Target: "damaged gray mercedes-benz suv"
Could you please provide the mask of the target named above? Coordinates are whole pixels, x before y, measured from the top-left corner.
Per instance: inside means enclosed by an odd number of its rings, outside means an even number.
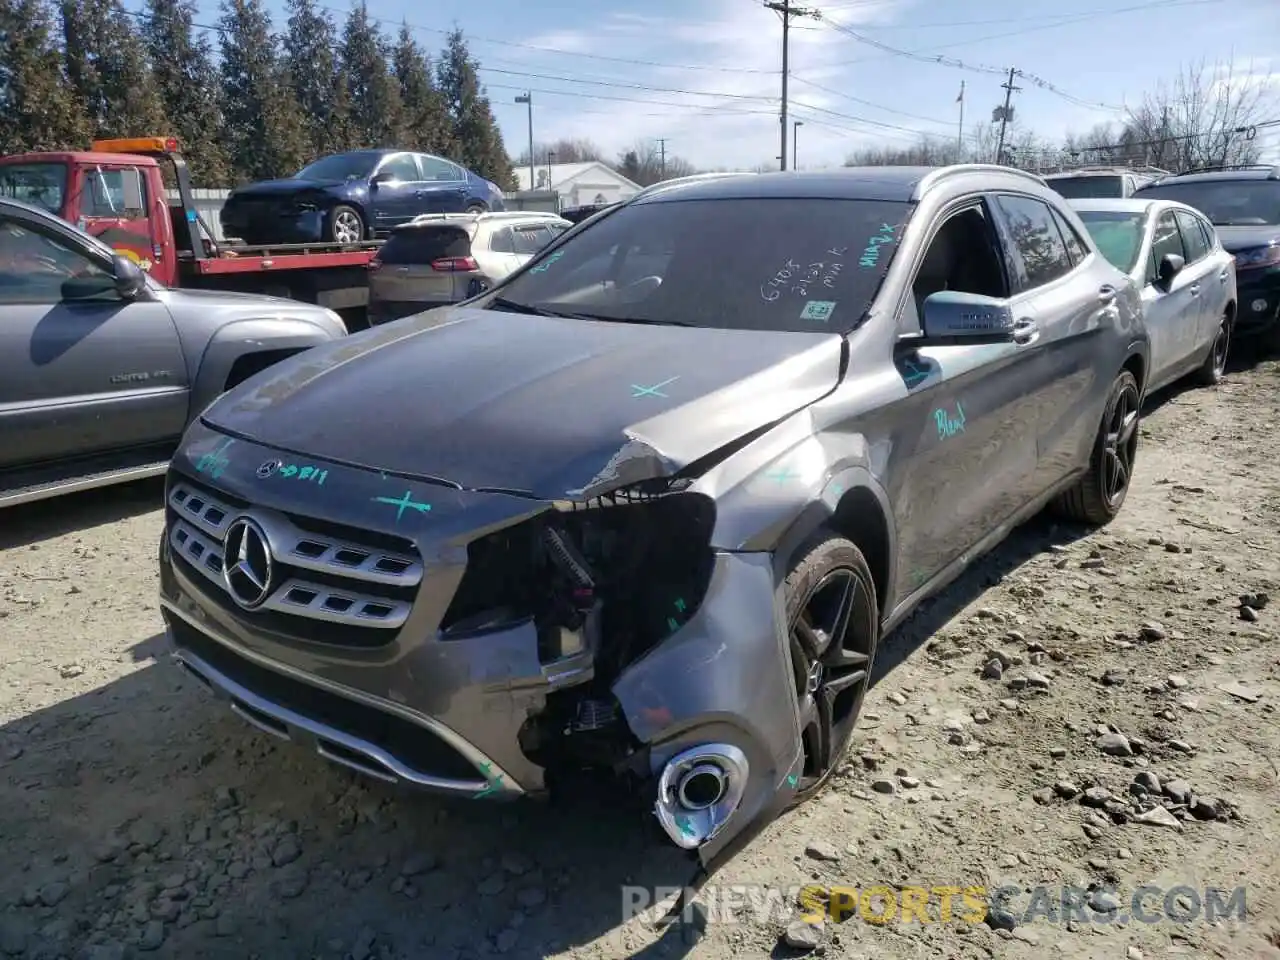
[[[170,469],[160,567],[163,611],[178,660],[254,726],[377,779],[468,797],[542,796],[595,770],[637,786],[671,840],[711,869],[790,803],[812,796],[840,763],[864,696],[879,638],[1023,520],[1052,502],[1080,522],[1105,524],[1123,504],[1135,458],[1148,346],[1133,282],[1099,255],[1078,217],[1036,176],[978,164],[940,169],[883,168],[719,178],[652,191],[567,234],[494,289],[459,306],[407,318],[281,362],[215,402],[189,431]]]

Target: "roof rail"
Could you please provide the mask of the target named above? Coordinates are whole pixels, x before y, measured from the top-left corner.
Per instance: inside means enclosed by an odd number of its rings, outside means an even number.
[[[1252,164],[1230,164],[1212,165],[1188,169],[1169,176],[1179,176],[1192,174],[1216,172],[1245,171],[1250,170],[1269,172],[1269,179],[1280,179],[1280,166],[1273,164],[1256,163]]]
[[[937,185],[941,181],[950,177],[973,173],[992,173],[997,172],[1025,178],[1040,186],[1047,186],[1043,177],[1019,168],[998,164],[976,163],[950,165],[934,169],[924,176],[917,184],[912,196],[912,200],[919,200],[923,193]]]
[[[428,213],[417,215],[411,220],[395,227],[419,225],[427,223],[457,221],[469,222],[483,219],[560,218],[558,213],[539,211],[486,211],[479,213],[458,212],[444,213]]]
[[[737,176],[756,175],[751,171],[731,171],[729,172],[713,172],[696,174],[660,181],[643,188],[629,199],[634,200],[667,189],[691,183]]]

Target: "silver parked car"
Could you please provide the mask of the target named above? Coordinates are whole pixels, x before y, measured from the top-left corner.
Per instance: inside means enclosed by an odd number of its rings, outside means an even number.
[[[1204,384],[1218,383],[1225,371],[1237,305],[1235,258],[1224,250],[1212,224],[1203,214],[1188,205],[1170,200],[1143,199],[1095,200],[1070,201],[1104,256],[1135,279],[1141,290],[1145,323],[1150,339],[1151,363],[1148,391],[1154,391],[1192,373]]]
[[[575,794],[597,778],[620,781],[705,875],[786,807],[816,795],[842,765],[883,635],[1045,505],[1087,525],[1108,524],[1127,499],[1149,358],[1136,282],[1099,255],[1079,217],[1036,176],[999,166],[968,165],[945,168],[879,167],[708,179],[663,188],[602,212],[550,244],[525,267],[469,303],[410,317],[283,363],[207,409],[171,465],[160,564],[161,605],[178,661],[256,726],[372,777],[468,799]]]
[[[1104,167],[1088,167],[1063,172],[1044,175],[1045,182],[1056,192],[1067,199],[1106,198],[1128,198],[1143,186],[1152,182],[1156,177],[1168,173],[1154,168],[1141,172],[1126,168]]]
[[[554,214],[535,212],[427,214],[393,230],[389,239],[370,262],[369,321],[374,325],[467,299],[478,294],[510,274],[574,224]]]

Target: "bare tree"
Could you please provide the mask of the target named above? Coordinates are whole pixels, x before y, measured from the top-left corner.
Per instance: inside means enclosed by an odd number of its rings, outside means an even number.
[[[549,153],[553,155],[555,163],[571,163],[595,161],[603,161],[605,157],[605,150],[589,139],[560,139],[552,142],[540,142],[534,144],[534,162],[545,164]],[[530,162],[527,148],[513,161],[516,167],[527,166]]]
[[[687,160],[669,153],[663,157],[655,143],[648,140],[639,140],[621,153],[615,167],[619,173],[641,186],[648,186],[666,179],[670,179],[690,175],[698,171],[696,167]]]
[[[1143,151],[1149,163],[1176,172],[1199,167],[1257,162],[1261,152],[1256,140],[1250,138],[1249,130],[1276,107],[1277,98],[1270,74],[1262,75],[1250,69],[1242,72],[1235,65],[1201,62],[1184,66],[1172,83],[1162,83],[1144,98],[1140,106],[1129,111],[1126,127],[1134,149]]]

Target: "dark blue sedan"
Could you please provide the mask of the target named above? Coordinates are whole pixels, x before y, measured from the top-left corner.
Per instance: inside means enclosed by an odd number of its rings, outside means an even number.
[[[220,212],[224,236],[253,244],[325,242],[353,244],[382,235],[424,213],[503,211],[503,192],[495,184],[446,159],[428,154],[381,149],[368,149],[327,156],[302,169],[294,177],[251,184],[232,190]]]

